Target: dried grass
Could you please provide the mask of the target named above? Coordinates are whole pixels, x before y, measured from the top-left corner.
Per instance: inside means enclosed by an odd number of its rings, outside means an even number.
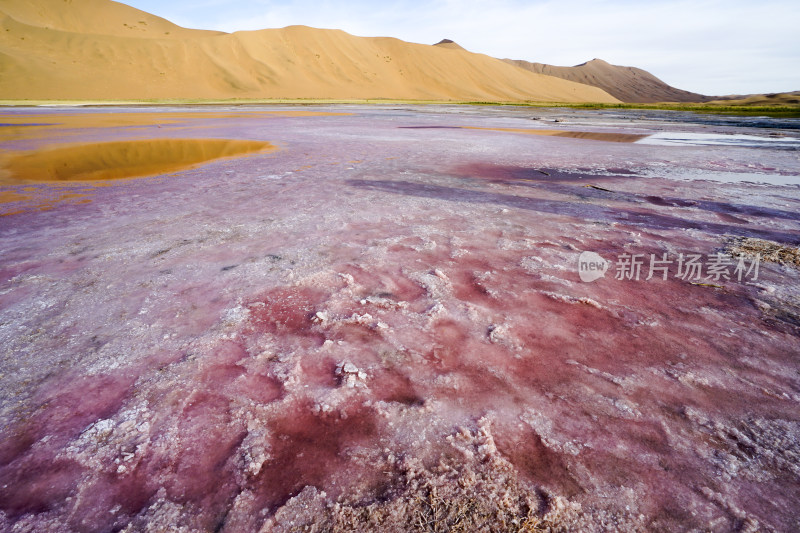
[[[772,241],[756,238],[735,237],[728,241],[726,245],[725,252],[730,255],[736,257],[742,255],[746,257],[754,257],[759,256],[760,260],[777,263],[785,265],[789,265],[800,268],[800,250],[796,247],[791,246]]]

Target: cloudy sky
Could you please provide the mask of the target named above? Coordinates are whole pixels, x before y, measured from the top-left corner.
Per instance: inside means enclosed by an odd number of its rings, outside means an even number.
[[[800,3],[796,0],[671,0],[667,1],[611,0],[487,0],[361,0],[345,1],[323,0],[126,0],[128,4],[186,27],[232,31],[282,27],[295,24],[342,29],[357,36],[390,36],[413,42],[432,44],[448,37],[469,50],[503,58],[513,58],[559,65],[575,65],[596,57],[615,64],[642,67],[675,87],[711,95],[760,93],[800,90]]]

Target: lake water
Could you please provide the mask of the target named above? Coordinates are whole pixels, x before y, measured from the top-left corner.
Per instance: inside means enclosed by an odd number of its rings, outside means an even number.
[[[797,121],[641,111],[597,111],[500,106],[298,105],[6,109],[0,115],[0,403],[0,530],[150,530],[257,531],[402,529],[457,509],[471,525],[492,516],[497,529],[535,517],[554,527],[582,531],[799,530],[800,385],[800,271],[794,261],[800,241],[800,166]],[[46,181],[67,164],[70,177],[122,177],[103,181]],[[224,154],[227,140],[268,148]],[[591,260],[592,278],[579,269]]]

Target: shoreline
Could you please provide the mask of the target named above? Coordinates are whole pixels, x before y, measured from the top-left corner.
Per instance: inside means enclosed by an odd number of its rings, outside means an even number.
[[[541,108],[556,108],[610,110],[616,109],[629,110],[684,111],[700,113],[745,116],[760,115],[783,118],[800,118],[800,104],[784,104],[771,106],[743,104],[739,105],[702,103],[695,104],[689,103],[574,103],[552,102],[440,100],[413,100],[372,98],[368,99],[288,99],[284,98],[268,99],[188,99],[107,100],[0,100],[0,108],[39,107],[112,107],[126,106],[149,107],[180,106],[220,106],[289,105],[451,105],[478,106],[499,106]]]

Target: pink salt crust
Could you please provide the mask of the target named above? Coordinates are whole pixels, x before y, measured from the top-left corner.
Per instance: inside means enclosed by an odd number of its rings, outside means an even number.
[[[615,279],[614,267],[592,284],[579,280],[578,255],[589,250],[613,262],[621,254],[714,254],[733,236],[755,237],[797,246],[800,241],[799,186],[713,181],[718,173],[798,176],[798,152],[730,147],[655,146],[455,128],[459,126],[533,128],[522,114],[383,106],[331,108],[351,116],[215,118],[158,128],[86,129],[69,142],[174,137],[259,139],[280,147],[279,152],[217,162],[171,175],[128,180],[88,191],[89,203],[65,201],[45,211],[21,203],[1,205],[0,234],[0,528],[4,531],[281,530],[280,510],[310,485],[324,504],[366,505],[387,498],[401,480],[400,463],[414,457],[430,467],[453,452],[453,434],[483,432],[493,444],[483,451],[510,463],[526,490],[579,508],[586,530],[607,531],[610,518],[644,530],[797,530],[800,526],[800,275],[790,267],[762,261],[757,280],[645,280]],[[648,134],[657,128],[647,123],[630,126],[583,126],[591,130]],[[21,110],[35,122],[48,122],[48,110]],[[6,142],[5,149],[31,149],[42,141]]]

